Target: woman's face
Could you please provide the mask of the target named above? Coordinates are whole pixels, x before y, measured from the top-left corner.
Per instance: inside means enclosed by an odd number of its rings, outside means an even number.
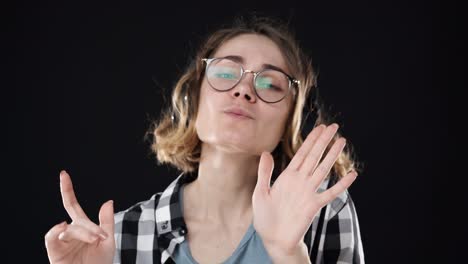
[[[216,148],[231,152],[240,152],[260,155],[262,151],[273,151],[279,142],[284,131],[292,99],[292,93],[282,100],[276,103],[267,103],[256,97],[253,85],[253,74],[246,73],[240,82],[229,91],[221,92],[214,90],[207,81],[206,74],[202,81],[196,126],[198,136],[202,142]],[[261,35],[249,34],[244,34],[233,38],[221,45],[212,57],[238,56],[242,59],[242,68],[257,72],[263,69],[263,64],[271,64],[281,69],[291,76],[279,47],[270,39]],[[253,118],[239,118],[225,112],[226,108],[236,106],[250,113]]]

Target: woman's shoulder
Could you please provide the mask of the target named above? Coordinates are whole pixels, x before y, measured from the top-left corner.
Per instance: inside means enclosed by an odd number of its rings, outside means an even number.
[[[351,202],[352,204],[351,196],[348,190],[345,190],[345,191],[341,193],[333,200],[328,204],[329,209],[327,215],[327,219],[331,219],[335,216],[347,206],[349,206]],[[340,180],[334,175],[331,177],[329,177],[324,180],[319,187],[317,191],[319,192],[323,192],[332,187]]]
[[[171,204],[172,197],[177,195],[179,189],[181,184],[186,181],[185,173],[181,173],[162,191],[158,192],[154,194],[147,200],[141,201],[132,205],[128,208],[124,210],[118,212],[114,214],[115,222],[118,223],[126,220],[135,222],[136,221],[156,221],[156,210],[159,208],[163,210],[169,205]]]
[[[135,221],[136,220],[140,221],[143,220],[155,220],[154,213],[156,207],[163,192],[159,192],[152,195],[149,199],[138,202],[132,205],[126,209],[116,212],[114,215],[115,222],[116,224],[125,220]]]

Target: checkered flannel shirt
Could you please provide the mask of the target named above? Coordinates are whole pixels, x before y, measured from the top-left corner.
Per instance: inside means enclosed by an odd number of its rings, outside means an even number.
[[[164,191],[154,194],[149,200],[138,203],[125,210],[115,214],[115,232],[116,250],[113,262],[122,264],[133,263],[144,264],[153,263],[166,264],[175,263],[172,257],[176,246],[184,241],[187,228],[182,215],[182,210],[179,199],[179,190],[182,185],[194,179],[186,176],[187,174],[181,173]],[[306,234],[304,240],[309,250],[310,259],[313,264],[320,263],[364,263],[364,255],[358,220],[354,204],[348,191],[345,191],[320,211],[323,215],[319,225],[319,214],[314,219],[312,224]],[[329,177],[322,184],[318,191],[322,192],[328,187]]]

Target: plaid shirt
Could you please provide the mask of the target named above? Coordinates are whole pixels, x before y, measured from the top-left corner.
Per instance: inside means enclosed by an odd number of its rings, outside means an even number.
[[[149,200],[138,203],[125,210],[115,214],[115,232],[116,250],[113,263],[155,263],[166,264],[175,263],[172,256],[177,245],[184,241],[187,228],[182,215],[182,210],[179,199],[179,190],[182,185],[195,179],[189,178],[187,174],[181,173],[164,191],[154,194]],[[320,211],[305,235],[304,240],[309,250],[309,255],[312,263],[364,263],[364,256],[358,221],[354,204],[348,192],[345,191]],[[322,184],[318,191],[322,192],[328,187],[329,177]]]

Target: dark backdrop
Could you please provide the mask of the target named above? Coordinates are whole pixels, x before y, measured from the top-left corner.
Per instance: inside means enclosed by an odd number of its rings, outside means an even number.
[[[116,211],[122,210],[166,187],[179,173],[171,167],[157,165],[143,137],[151,121],[158,117],[164,104],[163,95],[167,95],[199,41],[210,31],[245,9],[224,2],[217,5],[192,8],[179,3],[169,9],[154,1],[141,2],[131,1],[86,4],[58,1],[31,1],[30,3],[16,2],[12,29],[14,49],[7,51],[12,82],[4,92],[7,107],[6,140],[8,158],[4,167],[3,185],[8,196],[4,203],[8,223],[4,240],[13,243],[7,254],[39,263],[47,261],[43,237],[50,227],[68,218],[62,206],[59,188],[59,171],[64,168],[71,174],[79,201],[90,217],[96,221],[99,206],[109,199],[114,199]],[[441,45],[435,35],[441,31],[439,5],[422,2],[391,1],[366,3],[351,1],[336,2],[325,1],[296,8],[281,7],[252,9],[290,20],[301,43],[320,69],[319,84],[322,99],[341,126],[344,135],[353,145],[358,158],[364,165],[364,171],[350,189],[358,211],[366,259],[370,263],[423,263],[434,259],[433,240],[435,179],[442,171],[445,148],[440,138],[448,137],[448,127],[433,120],[441,120],[446,114],[447,99],[441,91],[433,69],[436,59],[444,60],[443,55],[433,52]]]

